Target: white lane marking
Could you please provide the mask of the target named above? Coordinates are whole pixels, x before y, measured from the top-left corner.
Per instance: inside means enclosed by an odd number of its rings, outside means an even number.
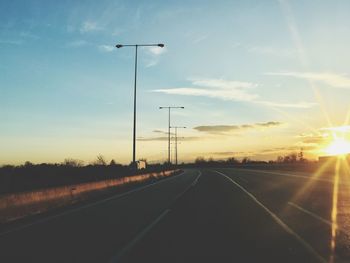
[[[184,194],[192,187],[193,187],[197,184],[199,179],[201,175],[201,171],[199,169],[198,171],[199,173],[195,180],[183,191],[181,192],[177,195],[176,196],[174,199],[174,202],[178,199]]]
[[[285,231],[296,239],[304,248],[320,262],[327,263],[327,261],[320,255],[315,251],[313,247],[309,244],[300,236],[295,232],[285,223],[275,214],[264,205],[251,193],[231,178],[227,176],[227,175],[215,170],[212,170],[219,174],[223,176],[231,182],[247,195],[259,206],[268,213],[275,222],[282,227]]]
[[[138,234],[135,238],[124,247],[120,250],[118,254],[110,260],[110,263],[113,263],[120,262],[125,255],[144,237],[147,233],[151,231],[151,229],[159,223],[170,211],[170,209],[166,209],[163,213],[158,216],[155,220],[140,232]]]
[[[315,178],[311,176],[297,175],[286,173],[273,172],[260,170],[248,169],[237,169],[235,170],[244,171],[255,172],[262,173],[270,175],[275,175],[289,177],[301,178],[303,179],[314,180],[330,183],[334,184],[332,180],[325,179]]]
[[[198,170],[199,173],[196,179],[193,181],[192,186],[195,186],[198,182],[199,178],[200,178],[202,173],[200,172],[202,171]]]
[[[109,201],[112,200],[121,198],[133,193],[144,190],[150,187],[176,178],[184,174],[185,174],[186,170],[180,174],[166,178],[161,180],[132,190],[113,196],[88,204],[60,213],[56,215],[51,216],[23,225],[16,228],[11,229],[7,231],[0,233],[0,237],[10,233],[14,232],[39,224],[44,223],[53,219],[69,214],[77,212],[81,210],[95,206]]]
[[[333,225],[333,223],[331,221],[327,220],[312,212],[292,202],[288,202],[288,204],[294,208],[299,210],[312,217],[332,227]],[[340,227],[336,224],[336,229],[345,234],[346,234],[346,230]]]
[[[110,263],[115,263],[121,261],[124,256],[131,251],[134,246],[151,230],[154,226],[164,218],[166,214],[168,214],[171,210],[168,208],[149,225],[145,228],[133,239],[118,252],[116,256],[113,257],[110,261]],[[189,190],[190,188],[195,186],[202,174],[200,170],[198,170],[199,173],[195,180],[183,191],[178,194],[173,200],[172,203],[176,202],[178,198],[179,198]]]

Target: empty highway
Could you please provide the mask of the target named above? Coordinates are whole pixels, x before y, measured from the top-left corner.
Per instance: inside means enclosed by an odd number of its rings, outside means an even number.
[[[4,228],[0,234],[0,262],[197,262],[350,262],[349,240],[350,226],[349,183],[340,184],[337,190],[337,201],[333,197],[334,187],[333,178],[325,176],[316,177],[312,175],[298,172],[266,171],[222,168],[224,169],[187,169],[181,174],[111,197],[47,217],[43,217],[20,226]]]

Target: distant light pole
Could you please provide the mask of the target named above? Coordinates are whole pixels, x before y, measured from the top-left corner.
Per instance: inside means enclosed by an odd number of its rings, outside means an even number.
[[[131,44],[125,45],[121,44],[117,44],[116,46],[117,48],[128,47],[135,47],[135,62],[134,89],[134,107],[133,126],[133,156],[132,163],[135,167],[136,155],[136,95],[137,77],[137,63],[138,47],[149,46],[157,46],[163,48],[164,46],[164,44],[135,44],[129,45]]]
[[[159,109],[168,109],[168,161],[169,165],[171,163],[170,154],[170,135],[171,121],[171,117],[170,115],[171,109],[177,109],[175,108],[184,109],[184,107],[172,106],[168,106],[166,107],[159,107]]]
[[[174,126],[170,128],[174,128],[175,130],[175,163],[177,167],[178,163],[178,155],[177,144],[178,146],[177,141],[178,140],[177,133],[177,129],[182,128],[182,129],[186,129],[186,127],[180,126]]]

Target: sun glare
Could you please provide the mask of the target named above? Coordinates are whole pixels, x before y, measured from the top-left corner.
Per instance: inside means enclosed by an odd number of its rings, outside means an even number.
[[[350,153],[350,142],[346,140],[343,138],[335,138],[332,142],[325,150],[326,153],[330,155],[342,155]]]

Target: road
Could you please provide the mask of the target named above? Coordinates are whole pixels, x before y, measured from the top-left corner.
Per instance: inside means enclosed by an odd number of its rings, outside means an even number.
[[[102,200],[41,219],[19,227],[9,229],[0,233],[0,262],[104,262],[108,263],[121,262],[324,262],[350,262],[350,225],[349,184],[339,184],[337,201],[333,198],[334,187],[333,178],[305,174],[298,172],[267,171],[234,169],[216,169],[189,169],[179,175]]]

